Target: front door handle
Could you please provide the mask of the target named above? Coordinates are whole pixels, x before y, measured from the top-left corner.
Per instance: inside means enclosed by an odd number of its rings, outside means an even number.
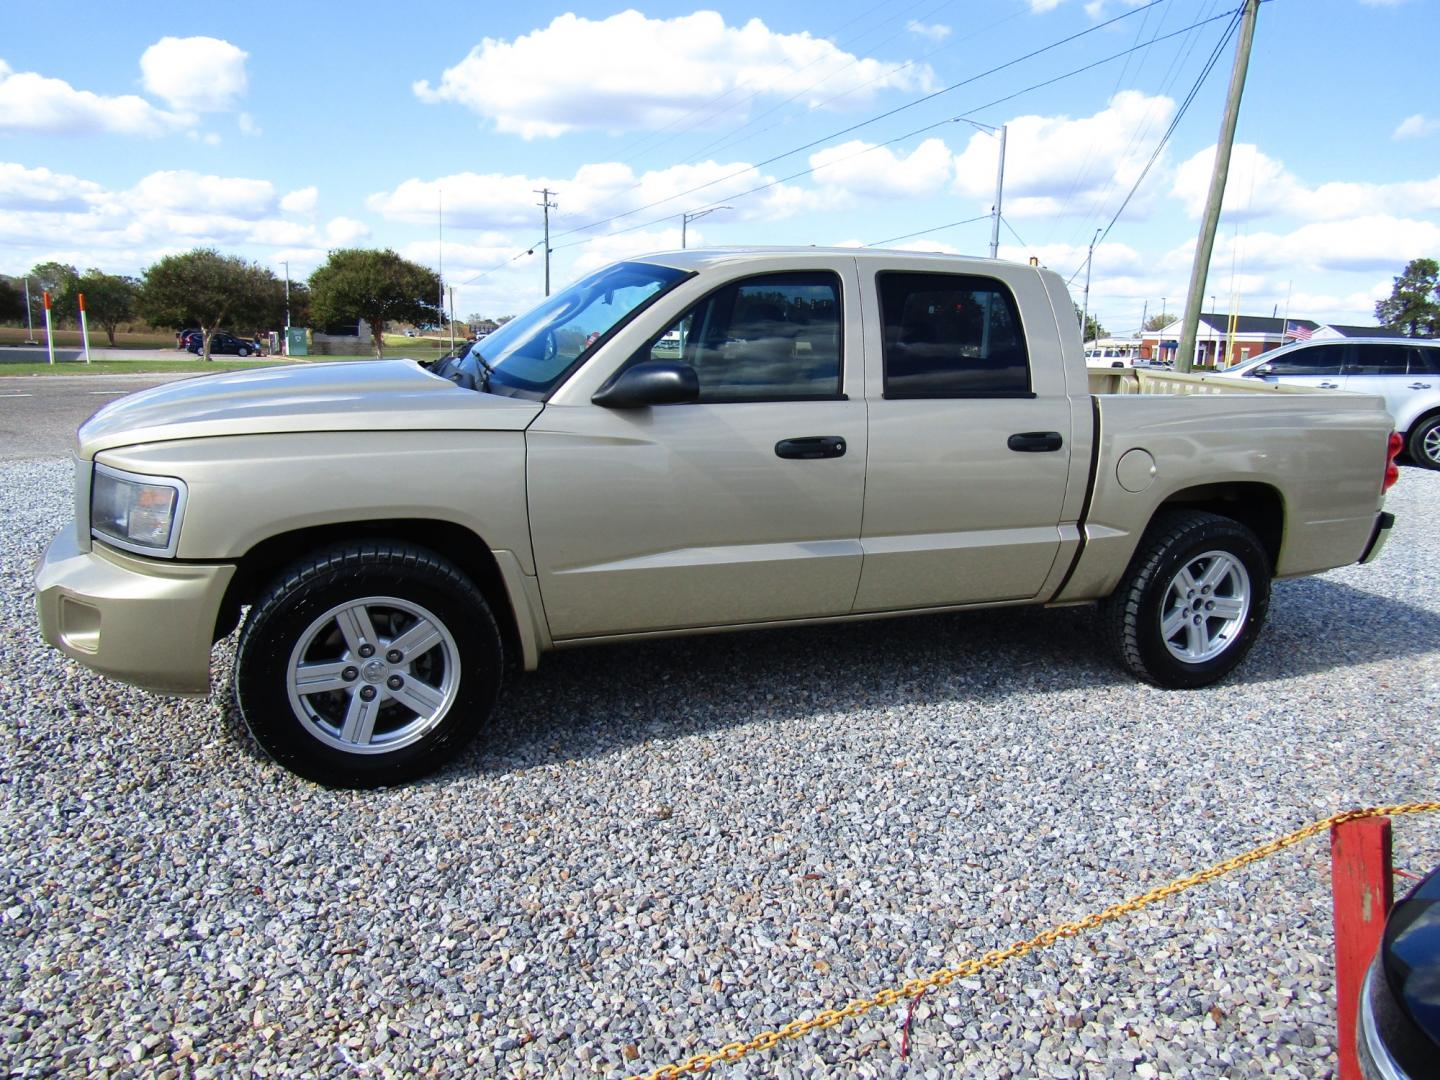
[[[1416,390],[1425,389],[1430,389],[1432,384],[1417,382],[1409,384],[1408,388]]]
[[[1319,384],[1319,388],[1332,389],[1338,389],[1341,384],[1326,381]]]
[[[775,452],[778,457],[789,459],[812,459],[833,458],[843,456],[846,450],[845,438],[837,436],[815,436],[784,439],[775,444]]]
[[[1064,444],[1060,432],[1030,432],[1013,434],[1009,437],[1007,445],[1012,451],[1023,452],[1047,452],[1060,450]]]

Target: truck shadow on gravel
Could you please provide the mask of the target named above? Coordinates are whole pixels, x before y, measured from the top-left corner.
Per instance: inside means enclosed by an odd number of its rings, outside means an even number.
[[[578,649],[545,655],[538,673],[510,678],[490,726],[461,760],[429,782],[443,783],[456,773],[500,771],[607,753],[644,743],[721,730],[739,724],[947,702],[994,702],[1015,695],[1135,685],[1111,655],[1092,609],[1011,608],[860,623],[689,637]],[[1440,614],[1336,582],[1312,578],[1277,585],[1266,627],[1250,657],[1219,688],[1292,679],[1323,671],[1440,650]]]

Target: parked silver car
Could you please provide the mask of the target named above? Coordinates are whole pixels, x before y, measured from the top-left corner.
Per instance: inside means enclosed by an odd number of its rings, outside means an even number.
[[[1404,435],[1409,456],[1417,466],[1440,470],[1440,339],[1352,338],[1343,340],[1298,342],[1269,352],[1219,374],[1262,379],[1267,382],[1335,389],[1384,397],[1397,431]]]

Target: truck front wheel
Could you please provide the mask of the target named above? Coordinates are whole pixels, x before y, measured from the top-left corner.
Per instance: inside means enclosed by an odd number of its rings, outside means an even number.
[[[397,542],[374,541],[346,544],[320,551],[286,568],[255,603],[241,633],[235,667],[235,694],[242,716],[257,741],[278,763],[306,778],[334,787],[371,787],[405,782],[432,771],[454,757],[474,736],[492,711],[500,681],[503,654],[499,632],[483,595],[457,567],[425,548]]]
[[[1217,682],[1237,666],[1252,647],[1268,608],[1271,575],[1268,556],[1253,531],[1231,519],[1203,511],[1180,510],[1163,512],[1152,522],[1116,592],[1101,605],[1102,617],[1123,664],[1138,678],[1164,688],[1194,688]]]

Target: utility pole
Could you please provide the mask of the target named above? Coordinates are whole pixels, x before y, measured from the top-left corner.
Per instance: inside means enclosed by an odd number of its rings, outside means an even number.
[[[535,189],[533,193],[542,194],[542,202],[538,205],[542,208],[544,216],[544,248],[545,270],[545,296],[549,296],[551,291],[550,276],[550,256],[551,252],[550,243],[549,223],[548,218],[550,209],[558,209],[558,203],[551,201],[551,196],[558,193],[546,189]]]
[[[1245,0],[1234,62],[1207,201],[1197,245],[1184,311],[1181,337],[1174,369],[1179,372],[1190,372],[1193,364],[1200,309],[1223,201],[1240,104],[1246,78],[1260,0]]]
[[[1086,265],[1086,279],[1084,291],[1084,298],[1080,326],[1082,333],[1082,344],[1084,343],[1088,320],[1088,299],[1090,290],[1091,272],[1091,266],[1093,262],[1093,253],[1095,244],[1098,240],[1103,229],[1097,228],[1094,236],[1089,246]]]
[[[450,353],[455,352],[455,330],[454,307],[454,287],[453,285],[448,288],[449,294],[449,316],[450,338]]]
[[[1000,145],[997,171],[996,190],[993,211],[992,229],[989,256],[992,260],[998,257],[998,249],[1005,159],[1008,125],[1001,125],[999,132]]]

